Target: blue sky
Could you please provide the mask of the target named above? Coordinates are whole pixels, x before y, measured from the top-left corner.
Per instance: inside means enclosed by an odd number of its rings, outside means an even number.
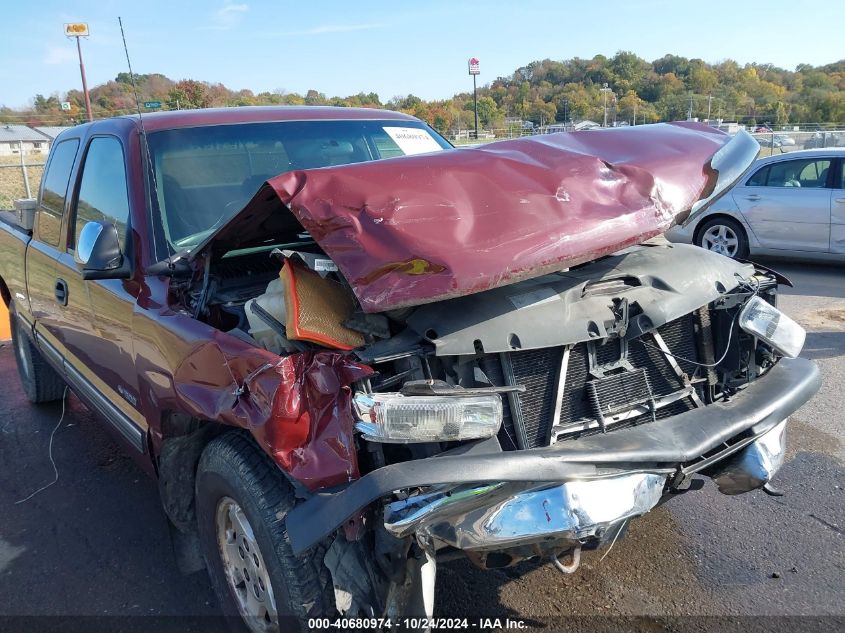
[[[609,55],[628,49],[650,61],[669,52],[713,62],[726,58],[793,68],[799,63],[824,64],[844,57],[845,2],[827,3],[823,13],[801,9],[796,1],[769,0],[765,3],[656,1],[542,2],[533,0],[469,2],[432,0],[420,2],[209,0],[205,2],[173,0],[137,0],[133,2],[93,0],[3,0],[4,35],[0,40],[0,105],[22,107],[35,93],[49,94],[80,87],[75,45],[63,36],[63,22],[88,21],[92,36],[82,44],[90,87],[108,80],[127,69],[116,16],[122,16],[135,72],[160,72],[174,79],[189,78],[222,83],[233,89],[304,91],[312,87],[330,96],[375,91],[384,102],[394,95],[413,93],[426,99],[445,98],[471,87],[465,60],[473,55],[481,60],[482,84],[535,60]]]

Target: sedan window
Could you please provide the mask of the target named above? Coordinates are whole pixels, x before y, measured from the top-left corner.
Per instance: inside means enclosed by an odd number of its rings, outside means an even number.
[[[758,171],[747,183],[750,186],[787,187],[814,188],[825,188],[831,161],[830,159],[804,159],[779,162]]]
[[[763,167],[753,174],[746,183],[746,186],[765,186],[766,184],[769,172],[769,167]]]

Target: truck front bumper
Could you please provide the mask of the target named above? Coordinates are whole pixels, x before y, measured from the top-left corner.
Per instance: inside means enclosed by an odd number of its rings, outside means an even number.
[[[735,495],[764,485],[782,463],[785,420],[816,393],[821,383],[816,365],[804,359],[785,359],[730,399],[655,422],[529,450],[502,452],[495,439],[467,445],[436,457],[389,465],[370,473],[341,490],[316,494],[290,512],[285,523],[296,554],[312,547],[373,501],[397,492],[423,488],[427,492],[387,504],[385,511],[385,528],[398,537],[417,532],[463,550],[497,550],[518,548],[540,543],[582,542],[586,539],[603,541],[614,536],[627,520],[651,510],[674,483],[697,471],[713,476],[722,492]]]

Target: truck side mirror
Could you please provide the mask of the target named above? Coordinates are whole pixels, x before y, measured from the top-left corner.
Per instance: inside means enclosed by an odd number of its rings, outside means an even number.
[[[102,221],[89,221],[83,228],[77,241],[74,259],[77,266],[82,273],[82,278],[86,280],[93,279],[121,279],[128,278],[131,273],[127,259],[121,251],[119,237],[116,227],[113,223]]]

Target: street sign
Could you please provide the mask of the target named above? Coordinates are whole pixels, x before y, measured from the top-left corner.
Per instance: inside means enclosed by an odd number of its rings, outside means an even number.
[[[480,75],[480,69],[479,65],[480,63],[478,59],[473,57],[468,60],[469,75]]]
[[[69,102],[61,102],[60,106],[62,111],[70,111],[71,109],[71,103]]]
[[[89,37],[89,28],[87,23],[65,23],[64,26],[65,35],[69,37]]]
[[[154,109],[161,108],[161,104],[162,105],[160,101],[147,101],[145,102],[144,103],[144,107],[148,109]]]

